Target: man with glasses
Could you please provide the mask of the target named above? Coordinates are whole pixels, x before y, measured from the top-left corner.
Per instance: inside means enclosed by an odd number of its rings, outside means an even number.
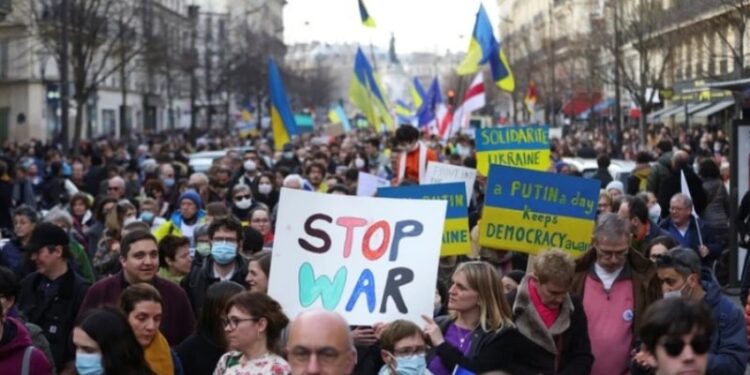
[[[709,264],[712,261],[718,258],[722,250],[720,244],[716,242],[713,235],[705,226],[702,220],[692,215],[693,207],[693,202],[690,197],[681,193],[674,195],[670,201],[669,217],[661,222],[660,226],[665,230],[682,246],[697,251],[705,264]]]
[[[718,330],[710,338],[710,347],[708,357],[708,374],[744,374],[748,358],[748,346],[744,316],[740,308],[727,297],[723,295],[710,270],[702,267],[701,260],[693,249],[677,248],[669,251],[657,260],[657,273],[665,298],[679,298],[696,303],[701,303],[711,310]]]
[[[351,374],[357,361],[357,356],[352,336],[346,321],[339,314],[323,311],[306,311],[297,316],[289,328],[289,336],[287,344],[288,361],[292,370],[292,375],[346,375]]]
[[[223,216],[215,219],[209,226],[208,233],[211,246],[210,254],[204,259],[200,267],[194,267],[182,280],[180,284],[186,292],[197,316],[205,300],[208,287],[220,281],[232,281],[244,286],[247,273],[247,262],[241,255],[239,251],[242,247],[243,240],[241,223],[235,218],[231,216]]]
[[[643,340],[643,352],[644,360],[648,362],[656,375],[696,374],[700,375],[717,372],[706,371],[711,356],[707,354],[715,325],[708,310],[702,304],[676,299],[666,299],[657,302],[650,306],[644,316],[644,323],[639,333]],[[721,374],[743,374],[743,372],[721,372]]]
[[[123,178],[119,176],[115,176],[108,180],[107,189],[107,195],[114,198],[118,200],[122,199],[125,195],[125,182]]]
[[[622,374],[626,372],[629,366],[631,349],[634,345],[635,332],[640,327],[641,317],[646,308],[661,295],[653,264],[638,252],[630,248],[631,235],[629,222],[616,214],[608,213],[600,216],[592,241],[592,248],[576,260],[576,267],[572,291],[582,297],[584,311],[587,317],[588,329],[594,361],[591,374],[596,375]]]

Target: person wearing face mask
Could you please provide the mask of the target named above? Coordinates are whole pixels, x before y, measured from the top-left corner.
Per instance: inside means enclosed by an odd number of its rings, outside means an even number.
[[[274,184],[275,180],[273,175],[269,173],[263,173],[255,179],[254,183],[251,186],[252,194],[256,201],[265,204],[272,212],[278,201],[279,197],[279,193]]]
[[[76,357],[75,362],[76,372],[80,375],[103,375],[107,374],[150,375],[154,374],[146,362],[144,352],[137,340],[126,318],[120,310],[114,307],[110,306],[92,310],[85,315],[81,322],[73,331],[73,342],[76,347]]]
[[[419,141],[420,134],[418,129],[412,126],[400,126],[397,130],[395,136],[395,143],[400,150],[400,154],[396,158],[394,171],[397,173],[394,180],[394,186],[398,185],[403,181],[408,180],[419,184],[425,176],[427,165],[429,161],[438,161],[436,153],[428,148],[426,145]]]
[[[285,144],[282,150],[281,159],[276,162],[274,166],[275,169],[282,168],[282,167],[287,169],[293,173],[297,173],[300,172],[301,165],[300,161],[295,154],[294,146],[291,144]]]
[[[210,255],[206,256],[199,268],[193,268],[188,275],[183,278],[181,285],[186,292],[193,307],[195,314],[199,312],[204,300],[207,288],[218,281],[233,281],[244,285],[247,274],[247,261],[240,255],[239,251],[242,247],[243,240],[242,233],[242,225],[236,218],[229,216],[215,218],[208,230],[211,247]]]
[[[262,165],[258,165],[262,163],[256,151],[251,149],[245,152],[243,156],[243,168],[233,180],[233,185],[243,185],[252,186],[255,180],[261,171]]]
[[[711,270],[702,266],[702,261],[695,251],[685,248],[673,248],[659,258],[656,264],[658,277],[665,298],[680,298],[694,302],[703,304],[710,309],[716,324],[717,330],[711,337],[711,344],[708,354],[707,374],[744,374],[748,359],[748,345],[744,315],[740,308],[722,293]],[[636,354],[635,362],[643,366],[642,359]]]
[[[410,321],[402,320],[396,320],[391,323],[385,328],[380,337],[380,355],[385,363],[378,373],[378,375],[433,375],[428,369],[425,356],[426,350],[426,344],[419,326]]]
[[[179,235],[192,239],[194,230],[197,226],[203,224],[205,220],[206,213],[203,209],[203,202],[199,195],[195,191],[189,190],[183,193],[177,201],[179,205],[180,209],[173,213],[170,220],[161,225],[158,229],[154,231],[154,235],[159,241],[168,234]],[[194,249],[195,244],[191,242],[191,248]]]
[[[258,204],[254,199],[249,185],[240,184],[235,186],[232,190],[232,213],[243,225],[247,225],[250,219],[250,212],[259,206]]]

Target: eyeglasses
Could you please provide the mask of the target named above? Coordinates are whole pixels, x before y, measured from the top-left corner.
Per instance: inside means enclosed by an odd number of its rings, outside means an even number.
[[[301,364],[308,363],[313,354],[322,365],[333,365],[342,354],[334,348],[329,347],[313,350],[303,347],[295,347],[287,354],[290,362]]]
[[[404,357],[424,354],[426,351],[426,346],[422,345],[420,346],[412,346],[404,347],[396,349],[392,352],[395,357]]]
[[[260,318],[253,317],[249,318],[245,318],[230,317],[226,318],[222,318],[221,321],[223,327],[232,330],[236,329],[240,323],[244,322],[249,321],[257,322]]]
[[[629,249],[630,248],[626,248],[621,250],[609,251],[605,251],[598,248],[595,248],[598,255],[599,256],[605,258],[614,258],[623,259],[627,256]]]
[[[707,353],[710,348],[711,343],[710,336],[703,334],[694,336],[692,340],[687,344],[682,338],[667,338],[660,343],[664,348],[666,353],[671,357],[677,357],[681,355],[686,345],[690,345],[693,352],[699,355]]]
[[[238,201],[241,200],[245,199],[249,199],[252,197],[249,195],[239,195],[234,197],[234,199]]]

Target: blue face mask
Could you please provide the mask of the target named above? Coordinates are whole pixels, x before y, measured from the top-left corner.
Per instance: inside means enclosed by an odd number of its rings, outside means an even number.
[[[168,178],[162,180],[164,184],[167,188],[169,188],[173,187],[175,183],[175,179],[173,178]]]
[[[211,249],[211,254],[214,261],[221,265],[226,265],[234,261],[236,257],[237,253],[237,246],[235,243],[223,242],[213,242]]]
[[[75,357],[75,364],[78,375],[100,375],[104,374],[104,370],[102,366],[102,358],[101,353],[86,353],[78,351]]]
[[[416,354],[411,356],[403,357],[394,357],[396,361],[396,373],[399,375],[420,375],[424,374],[427,367],[425,356],[424,354]]]
[[[145,211],[141,213],[140,218],[141,221],[150,223],[151,222],[152,222],[154,218],[154,214],[153,213],[148,211]]]

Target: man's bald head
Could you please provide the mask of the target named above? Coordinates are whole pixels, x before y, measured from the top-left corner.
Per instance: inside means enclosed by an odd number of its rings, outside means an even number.
[[[346,320],[338,314],[332,312],[315,310],[301,313],[292,323],[289,330],[289,338],[287,344],[289,359],[293,375],[310,375],[319,374],[342,375],[351,374],[356,364],[356,352],[352,335]]]
[[[690,159],[690,155],[686,152],[682,150],[681,150],[674,152],[672,159],[672,164],[675,169],[680,169],[684,166],[688,165]]]

